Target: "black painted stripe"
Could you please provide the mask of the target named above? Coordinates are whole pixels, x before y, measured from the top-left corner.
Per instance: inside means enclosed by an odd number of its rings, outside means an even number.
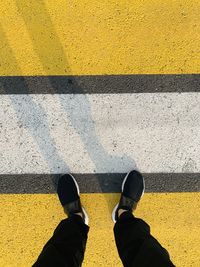
[[[149,74],[151,75],[97,75],[75,76],[0,76],[0,94],[73,94],[92,94],[96,93],[101,94],[110,93],[108,94],[121,93],[145,93],[168,92],[200,92],[200,74],[189,74],[179,75],[171,74],[155,75]]]
[[[58,174],[54,175],[46,174],[33,174],[7,175],[0,174],[0,193],[9,194],[9,193],[18,194],[31,193],[29,194],[38,193],[54,193],[56,190],[56,182],[60,175]],[[200,192],[200,173],[144,173],[143,175],[145,179],[146,188],[146,192]],[[120,192],[121,186],[122,181],[126,174],[118,173],[111,174],[107,173],[105,174],[74,174],[75,177],[80,187],[81,193],[107,193]]]

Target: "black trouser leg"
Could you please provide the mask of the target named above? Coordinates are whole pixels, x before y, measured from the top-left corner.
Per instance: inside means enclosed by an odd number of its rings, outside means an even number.
[[[118,250],[119,255],[125,267],[142,267],[146,266],[153,267],[168,267],[174,266],[171,261],[168,253],[150,233],[150,229],[149,225],[144,222],[143,220],[135,218],[130,212],[124,212],[116,223],[114,229],[115,239]]]
[[[44,247],[41,253],[33,267],[75,267],[81,266],[83,261],[89,227],[85,225],[82,219],[79,215],[73,215],[73,216],[60,222],[60,223],[54,232],[53,236],[51,238]]]

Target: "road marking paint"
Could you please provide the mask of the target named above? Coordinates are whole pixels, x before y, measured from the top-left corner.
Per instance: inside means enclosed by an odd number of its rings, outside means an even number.
[[[0,145],[1,160],[0,164],[1,174],[42,173],[60,173],[68,171],[75,173],[109,173],[124,172],[137,166],[142,172],[151,173],[164,172],[191,173],[200,171],[200,93],[156,93],[152,94],[126,94],[118,95],[114,94],[70,95],[2,95],[0,99],[0,120],[1,126]]]

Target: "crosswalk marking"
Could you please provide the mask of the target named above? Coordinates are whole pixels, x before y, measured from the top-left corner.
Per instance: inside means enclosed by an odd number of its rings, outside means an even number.
[[[45,0],[41,1],[4,0],[0,8],[0,201],[0,225],[1,247],[0,266],[9,267],[18,267],[31,266],[59,221],[63,216],[55,191],[54,181],[61,172],[72,171],[80,184],[83,202],[91,217],[91,230],[84,265],[89,267],[104,266],[121,266],[114,244],[110,214],[113,207],[119,199],[119,194],[108,194],[112,192],[120,192],[120,184],[127,169],[137,166],[144,174],[148,193],[144,197],[136,215],[148,221],[152,227],[152,232],[169,251],[176,266],[186,267],[199,267],[199,232],[200,146],[200,60],[199,56],[200,46],[200,3],[196,0],[182,0],[90,1]]]
[[[0,266],[11,267],[18,267],[31,266],[37,257],[46,241],[51,237],[52,233],[59,222],[64,216],[56,195],[46,194],[5,195],[1,194],[0,199],[1,215],[2,213],[0,230],[1,240],[1,249]],[[135,215],[144,219],[152,226],[152,234],[156,236],[163,246],[167,248],[176,266],[182,266],[187,267],[191,265],[195,267],[199,267],[199,239],[200,217],[199,209],[200,197],[200,193],[178,193],[166,194],[145,194]],[[118,257],[113,234],[113,224],[111,218],[111,211],[113,207],[119,199],[119,194],[81,194],[82,200],[90,216],[90,230],[84,263],[84,267],[110,266],[117,267],[122,266]]]
[[[101,173],[123,172],[137,165],[140,170],[147,173],[156,172],[198,172],[200,168],[200,93],[188,93],[182,94],[176,93],[154,94],[120,94],[64,95],[2,95],[0,99],[1,107],[0,113],[1,127],[1,147],[2,159],[0,163],[1,174],[6,173],[59,173],[69,170],[76,173],[92,173],[96,172]]]
[[[171,1],[153,0],[119,1],[121,2],[102,0],[100,4],[96,1],[69,1],[61,0],[57,2],[53,1],[5,1],[0,8],[1,13],[0,22],[2,29],[1,39],[2,49],[0,71],[1,75],[48,75],[125,74],[138,74],[161,73],[165,74],[170,73],[200,73],[199,57],[200,35],[199,23],[200,19],[200,4],[198,0],[177,0]],[[15,55],[19,68],[14,65],[12,52]]]

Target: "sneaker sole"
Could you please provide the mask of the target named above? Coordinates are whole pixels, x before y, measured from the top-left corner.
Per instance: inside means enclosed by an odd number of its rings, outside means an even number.
[[[115,216],[116,211],[118,207],[119,203],[114,207],[112,214],[112,219],[114,223],[116,223]],[[127,174],[124,179],[122,185],[122,192],[123,192],[125,181],[126,183],[127,178],[131,171],[128,173]],[[143,180],[144,188],[141,196],[140,199],[143,197],[145,189],[145,182],[143,177],[142,175]]]
[[[82,205],[82,210],[84,214],[85,218],[85,224],[88,225],[89,223],[89,217],[86,211],[83,207]],[[80,191],[79,186],[77,182],[73,176],[69,173],[68,174],[70,175],[74,182],[76,186],[79,197],[80,195]]]

